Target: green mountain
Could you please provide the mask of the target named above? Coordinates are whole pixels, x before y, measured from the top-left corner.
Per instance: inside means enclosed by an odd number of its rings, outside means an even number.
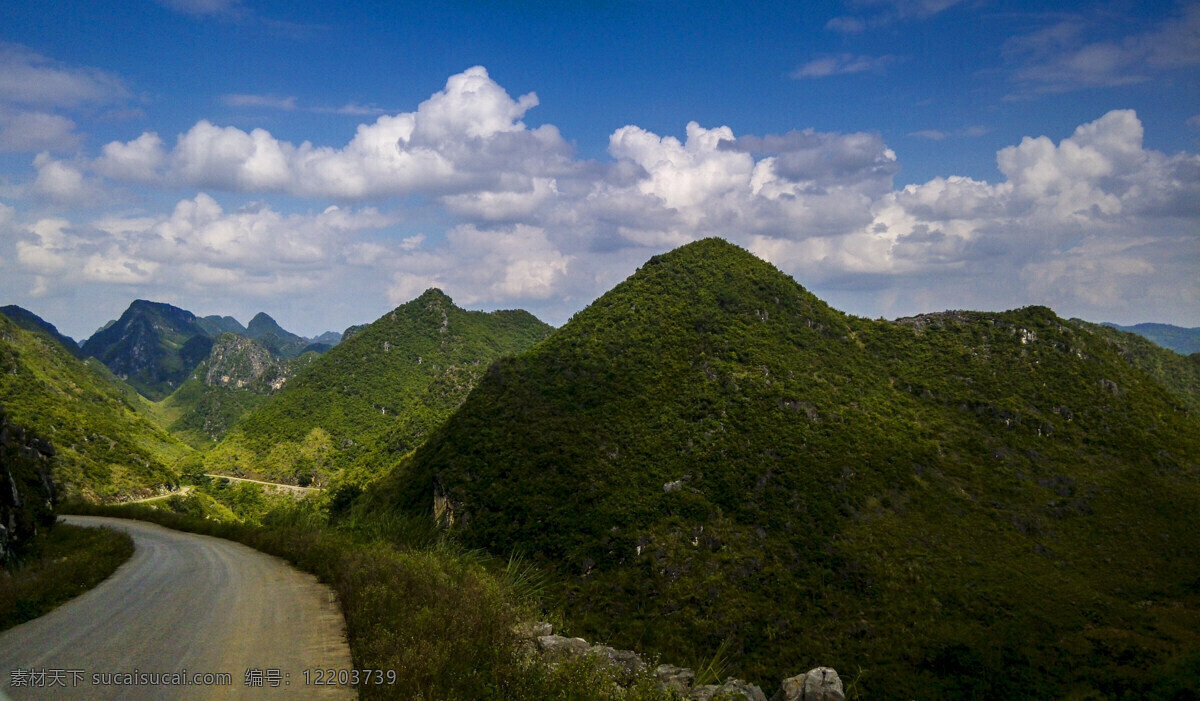
[[[307,353],[295,359],[282,359],[257,341],[232,333],[224,333],[215,340],[210,354],[178,389],[160,403],[159,412],[170,431],[195,447],[204,448],[221,439],[229,429],[281,388],[291,377],[317,357],[317,353]]]
[[[440,290],[429,290],[362,329],[308,365],[275,396],[247,416],[204,458],[207,471],[259,476],[302,483],[324,483],[357,461],[363,461],[364,479],[409,450],[460,403],[490,363],[500,357],[528,349],[547,335],[551,328],[525,311],[470,312],[460,309]]]
[[[15,305],[0,306],[0,312],[21,327],[27,330],[44,333],[57,341],[74,356],[81,358],[85,357],[78,343],[69,337],[60,333],[56,327],[32,312]]]
[[[1150,340],[1158,345],[1184,355],[1200,353],[1200,328],[1185,328],[1167,324],[1149,323],[1143,323],[1131,326],[1122,326],[1106,322],[1105,326],[1136,334]]]
[[[97,358],[124,381],[152,400],[162,399],[182,383],[211,350],[212,339],[193,313],[167,304],[136,299],[116,322],[100,330],[83,344],[82,349],[85,355]]]
[[[769,686],[799,670],[827,664],[852,677],[864,698],[1183,698],[1200,686],[1200,578],[1200,421],[1184,401],[1127,358],[1107,338],[1038,306],[999,313],[949,312],[889,322],[853,318],[832,309],[773,267],[723,240],[709,239],[657,256],[533,349],[493,364],[460,408],[356,507],[436,515],[471,546],[530,554],[557,573],[557,593],[575,634],[656,653],[675,663],[707,660],[724,643],[731,674]]]
[[[283,329],[274,319],[265,313],[260,312],[247,325],[245,335],[257,341],[277,355],[286,358],[294,358],[309,350],[316,350],[321,353],[327,348],[309,348],[310,342],[306,339]]]
[[[153,423],[135,402],[144,401],[130,389],[110,382],[110,372],[94,359],[83,362],[71,355],[62,345],[42,334],[24,330],[0,314],[0,400],[12,422],[52,442],[57,452],[56,480],[60,496],[95,500],[138,493],[177,482],[173,466],[190,450]]]

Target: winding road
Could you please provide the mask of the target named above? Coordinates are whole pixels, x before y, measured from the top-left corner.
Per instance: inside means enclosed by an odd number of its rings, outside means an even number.
[[[342,616],[331,589],[280,560],[231,541],[175,531],[145,522],[97,517],[67,516],[63,520],[76,525],[113,527],[131,533],[136,549],[132,558],[100,585],[44,616],[0,634],[0,699],[166,699],[355,698],[354,688],[306,684],[305,670],[352,669]]]

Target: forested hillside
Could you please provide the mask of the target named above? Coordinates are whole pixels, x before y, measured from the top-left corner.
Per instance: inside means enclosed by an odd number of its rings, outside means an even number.
[[[1200,533],[1189,516],[1200,511],[1200,422],[1184,397],[1165,388],[1104,336],[1038,307],[996,313],[946,312],[890,322],[862,320],[835,311],[768,264],[721,240],[704,240],[656,257],[532,350],[494,365],[448,422],[362,502],[358,508],[436,514],[468,543],[501,555],[515,550],[532,554],[563,578],[557,590],[569,618],[597,637],[680,660],[702,660],[727,640],[733,675],[766,681],[819,664],[863,672],[860,687],[868,698],[1169,697],[1200,682]]]
[[[206,470],[231,474],[251,475],[305,484],[325,484],[332,476],[357,463],[366,480],[413,448],[461,402],[490,363],[500,357],[530,348],[547,334],[551,328],[524,311],[471,312],[460,309],[440,290],[430,290],[365,327],[310,364],[273,397],[245,418],[205,459]]]

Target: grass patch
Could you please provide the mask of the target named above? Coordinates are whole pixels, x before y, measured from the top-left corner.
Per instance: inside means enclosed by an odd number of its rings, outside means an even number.
[[[612,673],[599,663],[586,658],[548,667],[514,631],[515,624],[539,617],[537,596],[541,586],[541,577],[519,558],[499,562],[445,539],[435,539],[426,524],[393,519],[372,523],[360,518],[341,528],[330,527],[318,511],[302,503],[276,508],[262,517],[260,525],[208,520],[142,505],[102,506],[72,503],[59,508],[62,512],[141,519],[172,528],[230,539],[284,559],[326,582],[337,592],[346,621],[349,644],[355,667],[396,671],[395,686],[360,686],[359,698],[454,699],[651,699],[672,698],[658,688],[651,674],[653,664],[627,688],[615,684]]]
[[[134,553],[133,541],[127,534],[109,529],[80,527],[59,523],[33,540],[30,550],[13,566],[0,569],[0,630],[4,630],[40,616],[71,599],[91,589],[109,576]]]

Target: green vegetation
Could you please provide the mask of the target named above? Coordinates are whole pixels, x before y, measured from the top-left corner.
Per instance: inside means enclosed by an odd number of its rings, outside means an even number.
[[[464,398],[492,360],[531,347],[551,330],[525,311],[469,312],[456,307],[442,291],[431,290],[394,310],[312,362],[276,394],[227,433],[223,441],[205,456],[205,471],[303,484],[328,484],[334,476],[353,466],[346,481],[352,486],[369,480],[421,442]]]
[[[1166,350],[1139,334],[1106,325],[1095,324],[1072,318],[1071,323],[1108,341],[1127,362],[1145,372],[1184,403],[1193,417],[1200,417],[1200,352],[1185,356]]]
[[[133,541],[127,534],[104,528],[83,528],[60,523],[42,533],[32,541],[30,549],[14,564],[0,569],[0,630],[4,630],[42,615],[93,587],[110,575],[134,553]]]
[[[520,548],[554,571],[554,593],[582,634],[699,667],[725,643],[731,674],[773,687],[779,680],[820,664],[861,672],[854,683],[866,698],[1180,698],[1200,680],[1200,533],[1190,516],[1200,511],[1200,423],[1188,404],[1102,335],[1036,307],[1002,313],[946,312],[891,323],[853,318],[833,310],[774,268],[724,241],[707,240],[658,256],[530,351],[493,364],[460,408],[349,513],[438,514],[467,545],[502,554]]]
[[[191,450],[157,426],[130,398],[129,390],[112,383],[108,372],[99,370],[96,361],[81,362],[50,337],[22,329],[0,314],[0,394],[11,420],[53,442],[58,454],[54,477],[62,497],[97,500],[138,493],[178,482],[173,466]]]
[[[529,652],[513,629],[517,623],[533,619],[539,612],[529,595],[528,576],[505,563],[488,560],[475,551],[465,550],[439,535],[429,522],[383,516],[344,521],[339,528],[329,528],[311,501],[279,505],[262,517],[260,526],[214,521],[143,506],[102,507],[74,504],[64,511],[150,520],[169,527],[232,539],[281,557],[321,578],[336,590],[346,619],[349,643],[355,667],[396,670],[396,686],[362,686],[359,697],[451,700],[518,699],[624,699],[635,700],[663,698],[650,674],[643,674],[627,692],[611,686],[607,671],[592,660],[579,660],[550,669]]]
[[[69,352],[80,359],[84,357],[80,346],[72,339],[60,333],[56,327],[35,314],[16,305],[0,306],[0,313],[6,316],[20,327],[29,331],[44,333],[60,343]]]
[[[209,355],[175,391],[156,406],[160,419],[172,433],[197,449],[210,448],[247,415],[262,404],[292,377],[319,356],[311,351],[293,359],[282,359],[258,342],[232,333],[224,333],[217,338]]]

